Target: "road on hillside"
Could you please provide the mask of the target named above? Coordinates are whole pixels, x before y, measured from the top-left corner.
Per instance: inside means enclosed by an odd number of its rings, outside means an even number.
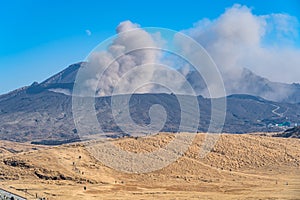
[[[276,107],[274,108],[276,109],[271,110],[273,111],[271,112],[279,117],[283,117],[283,113],[279,113],[277,112],[280,108],[281,107],[274,104],[271,105]]]
[[[3,189],[0,189],[0,200],[27,200],[27,199],[20,196],[12,193]]]

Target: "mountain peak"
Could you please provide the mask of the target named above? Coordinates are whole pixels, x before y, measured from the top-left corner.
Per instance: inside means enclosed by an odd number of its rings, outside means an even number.
[[[73,64],[67,67],[67,68],[51,77],[47,79],[43,82],[42,81],[41,86],[46,87],[50,85],[57,84],[74,83],[75,81],[76,75],[78,71],[78,69],[86,62],[80,62]]]
[[[227,95],[238,94],[244,94],[261,97],[267,100],[281,102],[296,103],[300,102],[300,84],[295,84],[279,83],[270,81],[266,78],[257,75],[253,72],[247,68],[243,68],[242,72],[238,76],[234,76],[228,77],[224,74],[224,83]],[[86,64],[86,62],[79,62],[74,64],[73,64],[68,67],[60,72],[40,83],[35,82],[30,86],[22,89],[22,90],[26,89],[27,92],[32,93],[38,93],[46,90],[54,92],[62,93],[68,95],[72,94],[73,87],[78,71],[80,67]],[[196,71],[192,71],[186,75],[186,80],[190,83],[194,90],[195,94],[204,96],[209,97],[206,84],[203,79],[201,75]]]

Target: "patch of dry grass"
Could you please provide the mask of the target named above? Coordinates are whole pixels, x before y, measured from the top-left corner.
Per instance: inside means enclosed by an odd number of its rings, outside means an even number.
[[[258,135],[235,135],[223,134],[220,138],[212,151],[203,158],[198,157],[204,138],[205,134],[198,134],[192,145],[183,157],[163,169],[149,173],[137,174],[123,173],[107,167],[90,155],[83,143],[79,143],[53,147],[46,147],[7,142],[1,142],[0,153],[1,157],[0,164],[0,187],[22,194],[31,200],[36,195],[50,199],[296,199],[300,197],[300,140],[296,139],[275,138]],[[137,153],[150,152],[164,146],[173,139],[173,135],[165,133],[144,138],[126,138],[115,140],[114,144],[124,150]]]

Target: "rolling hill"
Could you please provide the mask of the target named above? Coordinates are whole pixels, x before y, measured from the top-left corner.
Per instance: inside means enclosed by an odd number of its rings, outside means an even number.
[[[297,199],[300,195],[300,179],[299,169],[300,163],[299,140],[291,138],[287,139],[245,134],[241,135],[231,134],[222,134],[212,151],[203,158],[199,158],[199,150],[204,139],[205,134],[197,134],[192,145],[184,155],[175,162],[162,169],[148,173],[124,173],[105,166],[93,157],[85,146],[87,142],[52,147],[6,142],[1,142],[1,148],[8,150],[1,152],[0,166],[1,170],[0,177],[0,187],[33,200],[36,196],[50,199],[155,199],[221,199]],[[171,134],[161,133],[157,135],[135,139],[131,138],[115,139],[114,144],[127,152],[142,153],[154,151],[167,143],[175,137]],[[13,148],[16,152],[11,152]]]

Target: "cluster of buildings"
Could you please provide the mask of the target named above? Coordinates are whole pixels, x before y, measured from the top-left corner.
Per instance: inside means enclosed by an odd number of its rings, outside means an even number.
[[[267,126],[267,128],[272,128],[276,127],[285,129],[286,128],[291,128],[296,127],[300,125],[299,123],[295,123],[287,121],[283,121],[285,122],[277,123],[269,123]]]

